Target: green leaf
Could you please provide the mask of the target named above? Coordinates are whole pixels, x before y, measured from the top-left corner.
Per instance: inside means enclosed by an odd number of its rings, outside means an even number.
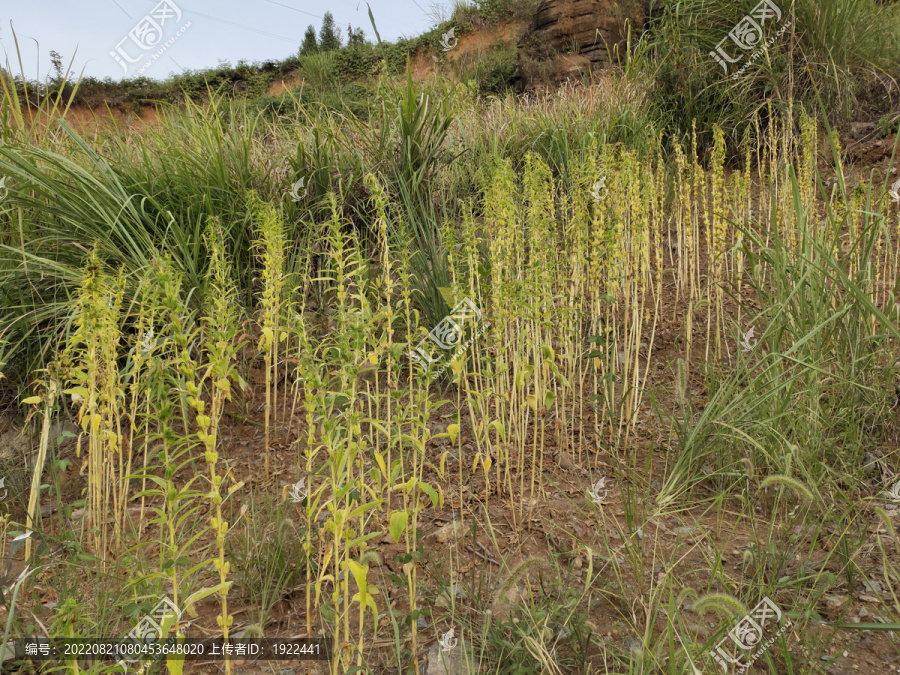
[[[525,367],[520,371],[516,375],[516,387],[520,388],[524,387],[526,383],[531,377],[534,371],[534,367],[529,365]]]
[[[551,408],[555,402],[557,396],[553,392],[548,390],[545,394],[544,401],[544,406],[547,408]]]
[[[496,430],[501,441],[506,442],[505,427],[500,420],[494,420],[487,426]]]
[[[345,545],[347,549],[353,548],[376,537],[381,535],[381,532],[375,531],[358,537],[352,540],[348,541]]]
[[[418,485],[420,489],[426,493],[431,500],[433,507],[439,507],[439,500],[438,495],[434,488],[426,483],[420,481]]]
[[[391,514],[389,529],[390,534],[395,543],[398,543],[400,538],[407,526],[409,517],[407,511],[398,511]]]
[[[446,304],[448,308],[452,308],[455,305],[453,304],[452,289],[449,287],[438,287],[437,291],[438,290]]]
[[[218,584],[214,586],[201,589],[193,593],[184,601],[185,611],[191,612],[190,611],[193,605],[211,595],[215,593],[224,593],[226,594],[232,582],[229,581]]]
[[[382,41],[378,32],[370,5],[367,2],[368,13],[373,30],[374,31],[379,45],[383,42]]]

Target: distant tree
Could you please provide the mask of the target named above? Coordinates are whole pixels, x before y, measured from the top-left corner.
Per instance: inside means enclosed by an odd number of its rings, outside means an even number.
[[[319,50],[323,52],[335,51],[340,49],[342,45],[340,35],[334,20],[333,16],[329,11],[324,14],[322,26],[319,35]]]
[[[54,50],[50,50],[50,55],[51,63],[55,74],[54,83],[58,85],[63,79],[63,69],[62,56]]]
[[[305,33],[303,41],[300,50],[300,54],[304,56],[315,53],[320,49],[317,41],[316,32],[314,26],[309,25]]]
[[[348,24],[348,39],[347,46],[360,46],[366,44],[366,37],[362,28],[354,29]]]

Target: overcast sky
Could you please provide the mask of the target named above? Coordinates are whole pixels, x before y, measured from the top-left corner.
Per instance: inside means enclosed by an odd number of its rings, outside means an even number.
[[[13,75],[21,72],[13,36],[15,30],[28,79],[45,78],[51,73],[50,50],[61,53],[65,67],[73,58],[76,75],[84,68],[84,75],[118,80],[140,74],[153,79],[165,79],[170,73],[214,67],[221,62],[279,60],[296,53],[308,24],[314,25],[318,33],[324,12],[331,11],[345,41],[348,23],[364,29],[368,39],[375,41],[365,0],[329,0],[325,2],[297,0],[0,0],[0,57]],[[449,6],[447,0],[368,0],[383,41],[418,35],[434,24],[432,5]]]

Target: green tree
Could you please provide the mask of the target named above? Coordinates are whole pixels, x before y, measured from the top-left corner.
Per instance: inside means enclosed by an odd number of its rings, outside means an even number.
[[[363,46],[366,42],[365,32],[360,28],[354,29],[348,24],[348,40],[347,45],[348,47],[357,46]]]
[[[314,26],[309,25],[305,33],[303,41],[300,50],[300,54],[304,56],[316,53],[319,49],[319,47]]]
[[[319,35],[319,50],[323,52],[335,51],[340,49],[342,44],[340,35],[335,23],[333,16],[329,11],[324,14],[322,26]]]

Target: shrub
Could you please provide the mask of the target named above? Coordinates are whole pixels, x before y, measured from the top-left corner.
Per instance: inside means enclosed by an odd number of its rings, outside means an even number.
[[[517,46],[513,44],[506,47],[502,47],[490,52],[476,64],[474,71],[474,78],[477,83],[479,93],[484,95],[502,93],[509,89],[513,75],[517,66]]]

